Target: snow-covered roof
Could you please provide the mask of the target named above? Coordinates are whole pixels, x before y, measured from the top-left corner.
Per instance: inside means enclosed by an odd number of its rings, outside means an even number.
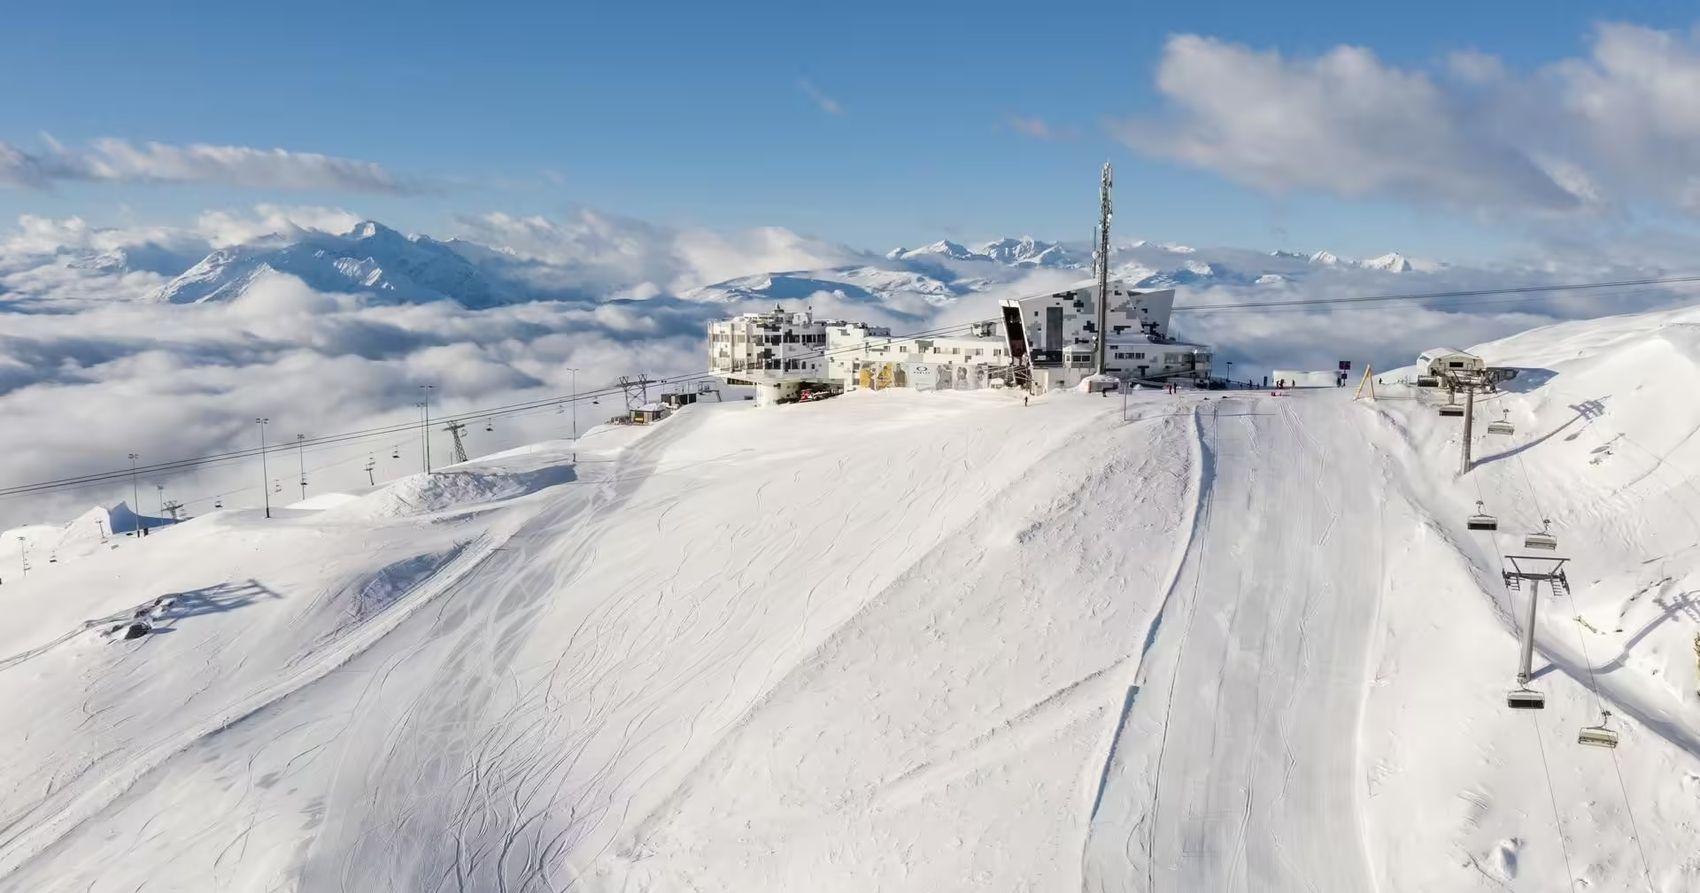
[[[664,412],[669,409],[663,404],[655,402],[650,402],[638,407],[638,411],[647,412]]]

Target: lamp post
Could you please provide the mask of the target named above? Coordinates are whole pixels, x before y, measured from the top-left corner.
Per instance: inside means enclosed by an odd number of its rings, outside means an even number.
[[[1226,376],[1230,387],[1232,386],[1233,380],[1231,376],[1232,361],[1225,361],[1226,371]]]
[[[272,517],[269,502],[269,490],[266,484],[270,474],[267,469],[265,427],[269,422],[269,417],[257,417],[255,421],[258,427],[260,440],[260,456],[262,460],[262,493],[264,501],[265,515],[268,519]]]
[[[425,455],[425,450],[428,444],[428,433],[425,428],[425,403],[422,401],[417,401],[413,404],[421,413],[421,425],[422,447],[421,451],[422,461],[422,466],[428,473],[428,460]]]
[[[577,399],[576,376],[577,368],[569,368],[564,371],[568,371],[571,377],[572,403],[572,419],[571,423],[572,433],[572,439],[574,440],[576,449],[577,428],[576,423],[576,403]]]
[[[307,481],[305,477],[304,462],[304,434],[297,434],[296,439],[298,447],[298,458],[299,480],[301,494],[301,498],[305,501],[306,495]]]
[[[424,392],[423,411],[422,431],[423,447],[423,460],[425,473],[429,474],[431,470],[429,435],[429,414],[431,393],[435,386],[430,384],[424,384],[417,386]]]
[[[131,508],[136,520],[133,526],[132,533],[136,533],[140,530],[145,532],[145,524],[140,513],[139,498],[139,486],[137,480],[137,461],[139,454],[132,452],[127,454],[132,466],[132,495]]]

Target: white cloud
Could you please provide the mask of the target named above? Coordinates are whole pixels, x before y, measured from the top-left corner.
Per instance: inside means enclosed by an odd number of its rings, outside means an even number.
[[[1114,127],[1118,136],[1134,148],[1208,169],[1268,191],[1313,190],[1354,197],[1385,196],[1473,208],[1487,206],[1554,211],[1576,210],[1582,202],[1536,163],[1529,150],[1424,73],[1386,66],[1369,49],[1341,46],[1315,58],[1295,59],[1202,37],[1186,35],[1170,38],[1158,67],[1157,86],[1172,107],[1163,120],[1123,122]]]
[[[0,187],[45,189],[60,181],[159,183],[205,183],[262,188],[390,193],[412,193],[431,190],[432,183],[401,177],[372,162],[307,152],[209,144],[174,145],[155,142],[138,144],[122,139],[104,138],[80,148],[68,147],[48,138],[45,149],[34,153],[10,144],[0,143]]]
[[[269,235],[296,236],[305,231],[319,231],[333,233],[346,233],[364,218],[344,209],[318,206],[282,206],[271,204],[259,204],[249,211],[229,210],[211,210],[204,212],[197,218],[194,230],[206,239],[213,248],[248,242]]]
[[[1693,199],[1700,190],[1700,58],[1700,42],[1695,33],[1679,34],[1623,24],[1599,25],[1589,58],[1563,61],[1549,72],[1572,132],[1567,135],[1583,143],[1600,178],[1623,192],[1657,200],[1671,198],[1688,212],[1700,211]]]
[[[1013,130],[1030,137],[1044,141],[1053,141],[1072,140],[1079,136],[1079,132],[1071,128],[1060,128],[1052,125],[1044,119],[1034,116],[1009,115],[1006,122]]]
[[[407,306],[368,306],[353,296],[316,293],[294,277],[271,273],[235,302],[204,305],[162,305],[120,302],[93,303],[75,313],[5,314],[0,336],[0,448],[10,451],[2,483],[13,484],[114,468],[132,449],[155,461],[249,446],[254,415],[268,415],[278,436],[330,433],[410,419],[418,382],[437,383],[441,411],[449,412],[568,392],[567,367],[579,366],[578,385],[585,390],[606,385],[617,375],[646,371],[654,376],[700,371],[704,322],[726,308],[666,300],[635,305],[540,302],[473,312],[446,302]],[[0,502],[0,530],[20,521],[69,517],[88,505],[128,497],[126,485]],[[244,483],[259,471],[244,467],[161,479],[178,499],[207,496]],[[474,449],[491,449],[564,434],[560,425],[515,430],[516,420],[496,419],[506,441],[476,434]],[[343,476],[313,475],[319,487],[364,483],[358,460],[342,467]],[[342,449],[362,461],[369,451],[389,449],[388,441]],[[602,409],[585,408],[581,418],[587,425]]]
[[[817,87],[813,82],[806,78],[799,78],[796,83],[798,89],[806,95],[821,111],[833,115],[843,115],[845,110],[840,103]]]
[[[1444,58],[1446,69],[1454,78],[1468,84],[1490,84],[1504,80],[1507,74],[1504,64],[1499,58],[1487,53],[1472,49],[1451,52]]]
[[[583,300],[543,301],[471,311],[447,302],[410,305],[367,304],[360,296],[317,292],[292,276],[264,274],[235,301],[203,305],[158,305],[116,300],[158,287],[160,275],[86,263],[89,252],[135,252],[145,245],[193,243],[288,227],[345,229],[346,213],[337,209],[264,207],[205,215],[191,228],[98,228],[78,219],[27,218],[0,239],[0,419],[0,451],[9,457],[1,485],[118,468],[129,450],[160,461],[248,445],[254,415],[270,415],[279,435],[328,433],[409,419],[418,382],[437,383],[448,412],[567,391],[571,365],[586,390],[639,370],[658,375],[698,372],[703,363],[705,321],[746,307],[688,302],[665,296],[684,287],[751,274],[869,263],[872,256],[772,227],[726,233],[671,228],[588,210],[556,219],[490,214],[460,220],[462,234],[494,247],[481,262],[541,280],[555,292],[582,292]],[[1682,298],[1681,290],[1647,289],[1619,298],[1577,293],[1509,304],[1488,299],[1436,309],[1394,304],[1361,309],[1177,315],[1177,334],[1214,344],[1239,374],[1276,365],[1327,368],[1338,358],[1401,362],[1434,343],[1468,344],[1550,321],[1647,308]],[[1244,302],[1639,277],[1676,268],[1691,255],[1692,239],[1667,232],[1635,239],[1643,253],[1630,257],[1603,243],[1578,243],[1545,267],[1485,270],[1455,267],[1396,275],[1347,267],[1324,268],[1262,252],[1206,248],[1182,257],[1247,281],[1266,269],[1284,269],[1298,280],[1262,286],[1188,286],[1184,303]],[[910,331],[993,317],[997,298],[1053,291],[1079,279],[1080,271],[1043,270],[940,307],[919,292],[901,293],[882,303],[852,289],[824,288],[782,303]],[[0,530],[13,523],[69,517],[94,502],[124,498],[123,485],[29,500],[0,500]],[[314,488],[360,484],[367,452],[388,452],[388,441],[308,457]],[[164,479],[175,498],[192,499],[250,484],[257,471],[245,466]],[[562,433],[561,423],[542,418],[520,425],[497,418],[498,436],[474,435],[473,450],[495,449]],[[417,467],[412,455],[386,469]],[[34,295],[41,306],[11,311]],[[257,492],[226,501],[255,504]]]
[[[1270,192],[1305,190],[1354,197],[1375,196],[1489,212],[1538,212],[1536,219],[1558,213],[1618,211],[1640,205],[1700,212],[1700,31],[1666,31],[1625,24],[1604,24],[1595,28],[1588,53],[1521,75],[1511,72],[1500,58],[1470,49],[1443,58],[1440,77],[1387,64],[1365,49],[1341,46],[1314,57],[1291,57],[1198,36],[1171,37],[1158,67],[1157,87],[1169,103],[1166,113],[1154,119],[1118,122],[1112,129],[1127,144],[1144,152],[1185,162]]]
[[[845,247],[804,237],[783,228],[765,227],[733,232],[669,228],[630,218],[586,209],[557,219],[539,215],[519,217],[498,212],[457,218],[460,237],[509,251],[517,257],[544,261],[555,268],[533,273],[557,276],[634,297],[678,292],[709,283],[762,272],[815,269],[856,262],[866,256]]]
[[[63,250],[77,250],[95,252],[111,251],[146,243],[182,243],[187,236],[180,229],[164,226],[98,227],[77,216],[54,218],[25,214],[18,217],[15,231],[0,234],[0,259],[21,255],[50,255]]]

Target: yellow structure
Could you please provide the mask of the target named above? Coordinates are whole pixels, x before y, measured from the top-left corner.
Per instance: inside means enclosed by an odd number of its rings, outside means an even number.
[[[1366,363],[1363,375],[1354,396],[1354,400],[1362,399],[1365,395],[1366,387],[1369,399],[1373,402],[1376,398],[1374,386],[1373,371],[1372,367]]]

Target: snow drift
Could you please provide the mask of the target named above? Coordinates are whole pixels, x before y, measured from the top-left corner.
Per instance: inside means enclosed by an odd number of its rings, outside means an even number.
[[[602,428],[576,445],[547,445],[396,481],[324,511],[227,511],[65,562],[0,591],[11,620],[0,633],[0,706],[29,721],[0,726],[0,887],[34,890],[237,889],[1408,891],[1693,888],[1700,883],[1700,712],[1692,654],[1700,576],[1699,412],[1685,402],[1699,350],[1694,310],[1561,325],[1473,349],[1523,373],[1480,411],[1515,420],[1516,435],[1480,438],[1471,474],[1456,476],[1459,427],[1417,394],[1390,385],[1377,403],[1351,401],[1351,389],[1127,396],[1054,393],[1027,405],[1000,392],[866,393],[784,408],[696,405],[651,428]],[[1501,556],[1547,518],[1572,563],[1573,595],[1547,600],[1537,628],[1541,713],[1507,711],[1521,597],[1499,579]],[[85,623],[158,610],[160,631],[131,641],[102,639]],[[1576,745],[1603,703],[1624,740],[1616,753]],[[1478,499],[1501,516],[1500,534],[1468,532],[1462,521]]]

